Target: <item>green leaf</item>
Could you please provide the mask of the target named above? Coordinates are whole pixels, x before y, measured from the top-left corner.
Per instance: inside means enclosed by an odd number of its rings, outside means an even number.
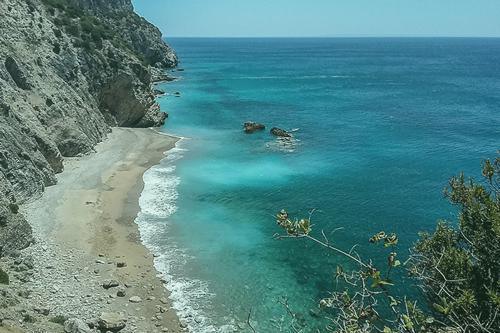
[[[390,286],[394,285],[394,284],[385,280],[381,280],[380,279],[379,284],[384,285],[392,285]]]
[[[404,314],[402,316],[405,327],[405,328],[409,330],[413,329],[413,323],[410,318],[410,317]]]
[[[389,296],[390,301],[390,305],[391,307],[396,306],[398,305],[398,301],[392,296]]]
[[[383,330],[383,333],[392,333],[393,332],[389,327],[385,326]]]
[[[336,277],[342,276],[344,274],[343,269],[339,264],[336,268]]]
[[[448,307],[440,305],[441,304],[434,303],[433,306],[437,311],[441,313],[446,315],[448,314],[450,309]]]

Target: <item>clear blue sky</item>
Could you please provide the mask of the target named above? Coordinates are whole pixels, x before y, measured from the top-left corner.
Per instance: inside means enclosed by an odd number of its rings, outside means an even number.
[[[500,37],[500,0],[308,0],[139,0],[132,0],[137,12],[157,25],[166,36],[175,37],[260,37],[277,36],[290,37],[313,36],[476,36]]]

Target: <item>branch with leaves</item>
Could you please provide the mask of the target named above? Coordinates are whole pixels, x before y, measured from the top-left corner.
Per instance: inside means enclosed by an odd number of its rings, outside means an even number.
[[[337,266],[335,276],[336,290],[329,292],[330,296],[320,300],[318,306],[325,312],[332,324],[325,328],[328,331],[345,333],[364,332],[428,332],[429,323],[434,322],[433,318],[425,317],[416,305],[416,302],[410,302],[405,299],[400,299],[390,291],[390,287],[394,285],[391,279],[391,272],[402,264],[397,258],[397,251],[398,238],[396,234],[387,234],[382,231],[370,238],[370,243],[381,244],[388,250],[386,266],[381,270],[370,260],[363,260],[352,248],[349,252],[338,247],[328,239],[322,230],[322,239],[312,236],[313,226],[310,215],[307,219],[292,219],[284,209],[276,215],[277,224],[284,230],[285,234],[276,234],[275,239],[298,238],[303,238],[313,242],[352,261],[359,268],[351,271],[346,271],[341,265]]]
[[[410,252],[410,258],[403,264],[398,258],[397,248],[398,238],[396,234],[387,234],[381,231],[368,240],[373,244],[382,244],[388,251],[386,264],[379,269],[371,260],[364,260],[352,249],[348,251],[340,248],[328,239],[322,230],[320,238],[313,236],[312,212],[308,218],[292,219],[284,209],[276,215],[276,221],[285,234],[275,234],[275,239],[303,238],[346,258],[358,268],[346,272],[342,266],[337,266],[335,275],[336,289],[329,292],[330,296],[319,301],[318,307],[324,310],[330,321],[325,331],[344,333],[392,332],[407,333],[432,332],[471,333],[475,332],[500,333],[500,199],[498,194],[500,187],[500,156],[493,161],[487,160],[483,163],[483,182],[477,182],[473,179],[466,179],[463,174],[451,179],[445,194],[459,209],[458,224],[454,226],[445,222],[439,222],[433,234],[422,233],[419,240]],[[393,292],[394,280],[390,277],[397,272],[408,272],[418,283],[428,302],[425,313],[414,299]]]

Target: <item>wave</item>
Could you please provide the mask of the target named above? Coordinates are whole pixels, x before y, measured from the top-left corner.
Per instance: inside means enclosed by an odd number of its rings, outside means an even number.
[[[234,324],[217,328],[204,312],[203,308],[209,307],[214,295],[209,291],[208,284],[204,281],[174,276],[173,272],[184,266],[193,259],[181,247],[176,245],[174,241],[166,241],[165,234],[168,239],[169,217],[177,211],[178,187],[182,180],[175,173],[176,169],[175,162],[181,159],[187,150],[181,147],[184,140],[182,139],[177,142],[176,147],[167,152],[165,157],[158,165],[147,170],[143,176],[144,188],[139,200],[140,210],[135,221],[139,228],[142,242],[155,257],[155,267],[166,282],[165,286],[169,292],[173,307],[181,321],[186,323],[190,332],[203,333],[234,332]]]

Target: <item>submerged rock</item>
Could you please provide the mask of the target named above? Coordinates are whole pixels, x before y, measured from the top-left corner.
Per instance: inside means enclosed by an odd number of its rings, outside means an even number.
[[[167,94],[165,92],[158,89],[154,89],[153,91],[154,95],[158,97],[159,96],[163,96]]]
[[[243,126],[245,132],[251,134],[249,133],[253,133],[257,131],[263,130],[265,129],[265,125],[259,123],[253,122],[245,122]]]
[[[273,128],[272,128],[270,132],[274,135],[280,137],[288,138],[292,137],[292,135],[286,131],[282,129],[275,127]]]

